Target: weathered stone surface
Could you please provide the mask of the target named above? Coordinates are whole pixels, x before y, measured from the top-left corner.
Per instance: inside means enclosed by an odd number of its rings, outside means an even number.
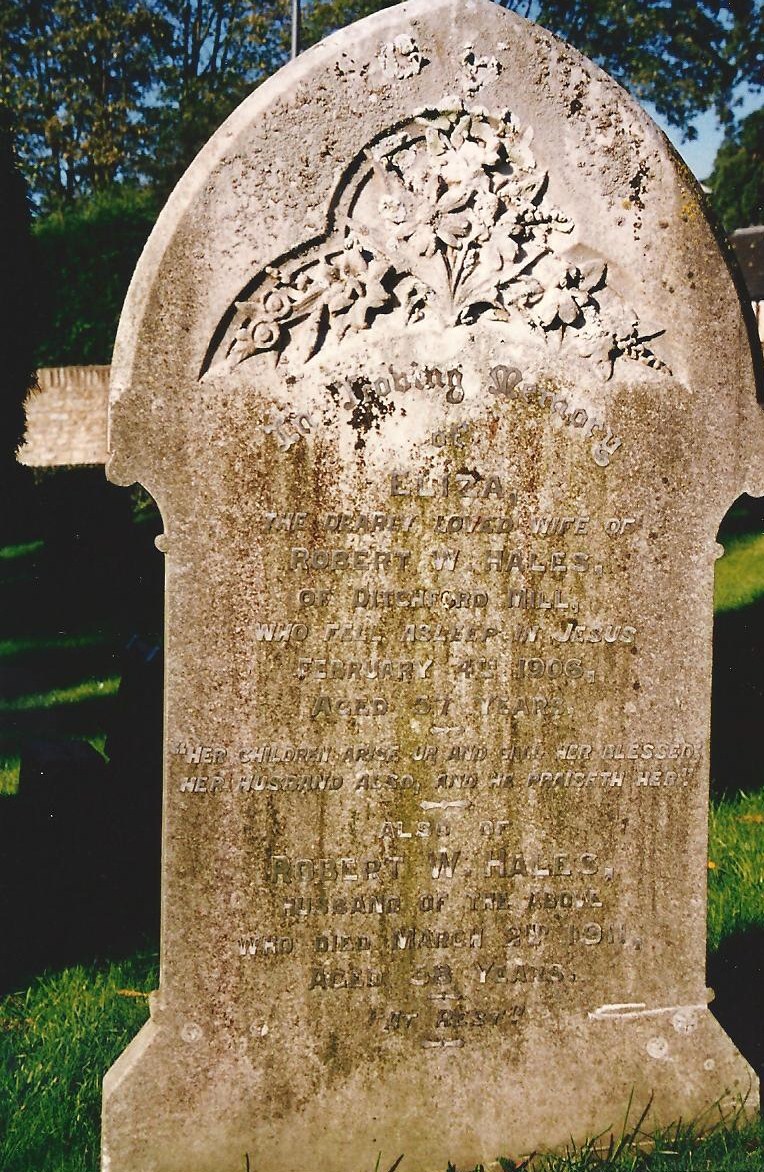
[[[107,452],[107,415],[110,366],[106,365],[41,368],[37,373],[37,385],[30,393],[25,402],[26,423],[24,440],[17,454],[18,463],[31,467],[50,467],[105,464]]]
[[[143,483],[162,507],[167,568],[166,739],[162,976],[149,1023],[105,1080],[104,1168],[112,1172],[290,1172],[310,1165],[354,1172],[405,1153],[409,1168],[461,1167],[621,1126],[629,1096],[652,1124],[757,1102],[756,1078],[709,1012],[704,967],[712,590],[718,521],[741,491],[761,491],[762,422],[740,302],[691,180],[651,122],[610,80],[553,37],[489,4],[426,0],[392,9],[328,40],[258,90],[215,135],[172,196],[138,268],[123,316],[112,371],[110,478]]]

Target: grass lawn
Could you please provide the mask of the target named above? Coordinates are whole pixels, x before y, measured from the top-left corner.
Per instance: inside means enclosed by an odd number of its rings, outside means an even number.
[[[709,820],[708,905],[708,947],[710,952],[716,951],[724,938],[745,930],[764,927],[764,790],[723,800],[712,801]],[[764,990],[762,990],[762,1011],[764,1011]]]
[[[717,613],[738,610],[751,604],[764,595],[764,533],[742,534],[725,542],[725,554],[716,564],[715,589],[715,609]]]
[[[38,977],[28,989],[0,999],[0,1170],[13,1172],[97,1172],[101,1078],[148,1016],[147,994],[157,983],[156,955],[146,951],[127,961],[73,968]],[[111,707],[119,682],[113,651],[122,633],[96,595],[78,600],[73,613],[63,614],[50,598],[33,594],[45,553],[43,542],[33,541],[0,550],[0,636],[0,794],[14,792],[24,739],[30,732],[84,738],[103,751]],[[735,933],[764,929],[764,794],[764,790],[713,799],[710,814],[708,876],[708,940],[712,953]],[[645,1149],[634,1119],[626,1122],[622,1139],[610,1153],[594,1142],[560,1155],[536,1157],[532,1166],[545,1172],[670,1172],[760,1172],[764,1167],[764,1128],[760,1122],[731,1130],[721,1126],[701,1140],[692,1126],[680,1126],[658,1137],[653,1151]],[[716,612],[744,611],[764,596],[764,533],[745,533],[727,540],[725,556],[716,564]],[[375,1172],[375,1153],[371,1153],[368,1166],[356,1172]],[[424,1172],[410,1167],[404,1157],[399,1172]],[[387,1164],[379,1164],[376,1172],[387,1172]],[[505,1160],[507,1172],[516,1166]]]
[[[0,1001],[0,1167],[5,1172],[93,1172],[97,1171],[101,1078],[147,1017],[147,994],[157,983],[156,957],[148,954],[100,968],[72,968],[56,975],[40,977],[29,989]],[[634,1117],[615,1129],[622,1133],[609,1152],[594,1141],[561,1154],[537,1157],[532,1166],[542,1172],[640,1172],[761,1172],[764,1159],[764,1125],[750,1122],[736,1130],[718,1125],[707,1137],[699,1138],[694,1126],[680,1125],[657,1136],[654,1149],[650,1151]],[[399,1172],[433,1172],[410,1166],[403,1155]],[[507,1172],[523,1166],[506,1159],[502,1165]],[[373,1153],[367,1166],[357,1172],[375,1172]],[[388,1172],[387,1163],[378,1165],[378,1172]],[[703,1124],[713,1128],[713,1118]]]
[[[30,988],[0,1001],[0,1168],[7,1172],[95,1172],[99,1162],[100,1085],[104,1073],[147,1017],[147,994],[157,983],[155,957],[139,955],[128,962],[88,968],[78,967],[38,979]]]

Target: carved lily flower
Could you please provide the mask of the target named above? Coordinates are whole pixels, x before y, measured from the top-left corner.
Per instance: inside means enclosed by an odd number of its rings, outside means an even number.
[[[395,213],[395,239],[408,242],[416,254],[425,257],[432,257],[438,248],[432,222],[437,214],[431,201],[422,200],[415,204],[413,200],[410,206],[402,205]]]
[[[441,175],[449,186],[465,186],[477,179],[487,182],[487,168],[494,164],[498,156],[483,143],[465,139],[459,147],[452,146],[439,160]]]
[[[385,260],[373,259],[369,262],[363,278],[364,294],[364,301],[367,308],[375,309],[384,307],[390,301],[390,295],[382,283],[390,271],[390,267]]]
[[[428,257],[434,255],[437,245],[431,221],[434,215],[433,206],[436,200],[415,196],[400,183],[395,194],[388,192],[383,195],[379,203],[379,211],[392,227],[392,245],[407,241],[418,255]]]
[[[407,242],[417,255],[428,258],[433,256],[437,250],[437,242],[434,230],[431,223],[432,211],[428,206],[424,206],[398,226],[397,235],[399,240]]]
[[[536,319],[547,330],[559,325],[564,332],[566,326],[582,325],[584,321],[583,311],[590,301],[590,293],[589,284],[583,276],[580,269],[575,266],[569,266],[564,268],[560,276],[548,286],[535,312]]]
[[[376,257],[368,261],[356,241],[347,241],[344,252],[337,257],[326,258],[321,278],[326,290],[325,303],[332,319],[339,319],[334,326],[340,339],[350,329],[358,330],[366,328],[368,311],[384,307],[392,298],[382,283],[390,270],[389,263]]]
[[[390,302],[390,295],[384,287],[383,282],[389,271],[389,265],[384,260],[374,259],[368,265],[366,271],[359,280],[361,290],[348,316],[348,327],[357,330],[364,329],[368,324],[368,311],[376,309],[381,309]]]
[[[354,237],[350,236],[345,239],[343,252],[324,257],[316,272],[316,278],[324,292],[325,303],[331,314],[339,313],[348,308],[363,289],[357,276],[366,269],[366,261]]]

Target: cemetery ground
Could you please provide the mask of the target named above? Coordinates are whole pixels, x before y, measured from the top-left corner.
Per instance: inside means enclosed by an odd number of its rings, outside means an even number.
[[[121,784],[119,771],[108,775],[106,759],[127,755],[133,734],[154,744],[156,769],[162,744],[156,692],[161,601],[161,560],[152,547],[158,524],[152,510],[117,490],[102,487],[94,510],[92,482],[84,472],[72,481],[55,475],[41,485],[46,521],[0,550],[0,794],[1,894],[10,911],[0,926],[16,960],[0,973],[0,1168],[7,1172],[95,1172],[98,1162],[101,1078],[147,1017],[149,992],[158,981],[155,941],[156,876],[135,851],[156,852],[156,839],[140,839],[123,805],[87,810],[88,791],[68,790],[71,819],[43,792],[38,822],[31,813],[34,841],[18,840],[20,824],[10,817],[16,801],[35,802],[35,769],[76,768],[92,787]],[[760,650],[764,642],[764,538],[761,509],[748,501],[733,508],[722,528],[726,554],[717,564],[711,814],[708,871],[708,983],[716,990],[715,1014],[756,1070],[764,1069],[764,1029],[761,1022],[760,990],[764,971],[764,777],[759,749],[763,681]],[[684,1120],[646,1148],[636,1108],[625,1121],[612,1121],[621,1137],[609,1151],[596,1141],[558,1156],[537,1157],[532,1166],[551,1172],[587,1172],[595,1168],[740,1172],[764,1167],[764,1127],[759,1123],[731,1130],[709,1120]],[[127,817],[122,880],[114,883],[114,867],[82,835],[98,836],[99,820],[119,808]],[[368,1171],[387,1172],[400,1152],[370,1153]],[[136,803],[141,818],[154,809],[146,793]],[[66,853],[75,843],[83,865],[73,869]]]

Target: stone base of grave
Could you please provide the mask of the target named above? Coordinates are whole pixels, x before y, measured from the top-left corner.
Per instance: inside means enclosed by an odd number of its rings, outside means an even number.
[[[401,1169],[436,1172],[451,1162],[462,1172],[504,1156],[514,1158],[599,1136],[602,1144],[638,1127],[641,1140],[680,1120],[703,1133],[724,1122],[733,1126],[755,1115],[760,1105],[757,1076],[706,1008],[680,1007],[629,1017],[617,1017],[617,1007],[606,1007],[610,1014],[594,1020],[572,1019],[567,1028],[531,1029],[514,1043],[412,1052],[403,1045],[389,1048],[386,1066],[379,1060],[349,1067],[355,1055],[334,1052],[335,1078],[317,1066],[316,1049],[293,1031],[289,1064],[264,1035],[261,1049],[229,1038],[216,1046],[199,1033],[200,1026],[148,1023],[108,1073],[104,1083],[103,1172],[302,1172],[307,1165],[330,1172],[368,1172],[376,1166],[386,1171],[402,1153]],[[322,1093],[310,1094],[311,1069]]]

